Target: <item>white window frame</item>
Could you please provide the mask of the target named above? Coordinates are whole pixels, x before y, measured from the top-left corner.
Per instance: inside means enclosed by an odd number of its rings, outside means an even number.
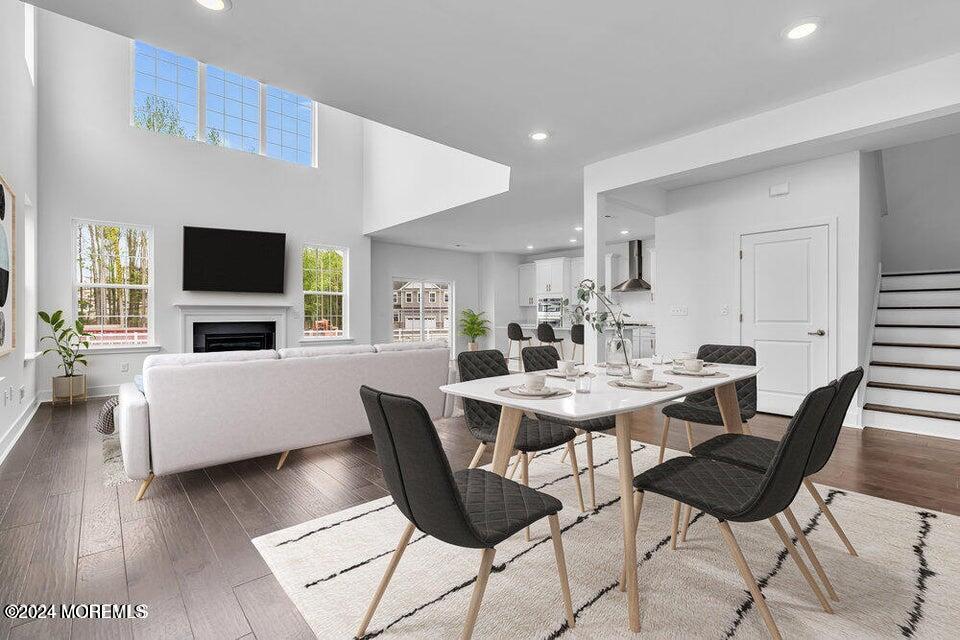
[[[416,282],[419,286],[419,300],[420,342],[424,342],[426,330],[423,321],[425,310],[426,298],[423,294],[424,284],[428,282],[446,286],[449,300],[444,303],[449,311],[449,329],[448,344],[452,355],[456,352],[457,321],[455,301],[455,281],[441,278],[392,276],[391,284],[402,280],[408,283]],[[393,328],[391,324],[390,333],[392,342],[394,342]]]
[[[317,242],[306,242],[301,247],[299,258],[300,284],[301,294],[300,303],[302,312],[305,319],[305,295],[339,295],[343,300],[343,327],[341,336],[307,336],[304,329],[301,325],[301,338],[300,343],[333,342],[348,342],[353,340],[350,328],[350,254],[349,247]],[[303,251],[308,248],[314,249],[340,251],[343,256],[343,291],[339,292],[321,291],[307,291],[303,289]]]
[[[181,139],[212,146],[206,140],[206,97],[207,63],[197,58],[198,65],[197,102],[197,132],[195,137]],[[260,94],[260,124],[258,152],[251,152],[240,149],[222,148],[232,151],[237,151],[250,155],[256,155],[273,160],[278,160],[290,165],[307,166],[299,163],[271,157],[266,155],[266,88],[269,84],[258,79]],[[127,76],[128,111],[130,126],[136,128],[134,103],[136,74],[136,39],[131,39],[129,50],[129,72]],[[309,168],[319,168],[319,104],[315,99],[311,99],[311,162]],[[167,136],[175,139],[179,136]]]
[[[149,225],[83,218],[73,218],[70,240],[72,261],[71,265],[72,299],[71,306],[74,318],[79,318],[79,288],[110,288],[147,290],[147,339],[145,344],[113,344],[99,345],[93,342],[85,352],[123,352],[156,351],[160,348],[156,343],[155,334],[155,240],[153,227]],[[78,282],[78,265],[80,257],[77,252],[77,236],[81,225],[110,226],[131,229],[139,229],[147,232],[148,244],[148,285],[100,285],[82,284]]]

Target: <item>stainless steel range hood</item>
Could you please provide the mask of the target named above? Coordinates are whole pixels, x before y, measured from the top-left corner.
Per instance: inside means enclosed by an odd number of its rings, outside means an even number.
[[[642,243],[639,239],[628,242],[628,279],[612,288],[612,292],[626,292],[647,290],[651,290],[651,285],[642,279]]]

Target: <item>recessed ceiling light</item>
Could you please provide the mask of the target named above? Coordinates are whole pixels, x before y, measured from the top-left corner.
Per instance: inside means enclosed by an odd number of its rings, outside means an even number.
[[[575,238],[570,238],[569,241],[571,243],[576,243],[577,241],[577,239]]]
[[[232,5],[231,0],[196,0],[197,3],[207,9],[214,11],[225,11],[230,9]]]
[[[530,139],[537,141],[542,141],[546,140],[549,136],[548,132],[542,131],[536,131],[529,134]]]
[[[534,246],[532,245],[527,245],[526,248],[528,250],[530,250],[534,249]]]
[[[805,38],[817,31],[820,25],[820,18],[807,18],[792,26],[788,27],[782,32],[785,38],[792,40],[797,40]]]
[[[583,227],[581,226],[575,226],[574,229],[577,232],[581,232],[583,231]]]
[[[629,233],[629,230],[625,229],[624,229],[620,231],[621,236],[622,235],[625,235]]]

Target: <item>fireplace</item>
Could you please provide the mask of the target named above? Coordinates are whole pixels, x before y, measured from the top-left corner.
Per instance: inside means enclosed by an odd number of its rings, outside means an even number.
[[[193,332],[193,352],[211,352],[270,349],[275,348],[276,338],[276,321],[259,321],[257,322],[192,322]]]

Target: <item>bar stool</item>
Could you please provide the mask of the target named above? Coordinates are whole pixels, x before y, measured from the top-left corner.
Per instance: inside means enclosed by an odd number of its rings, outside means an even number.
[[[584,324],[574,324],[571,328],[571,338],[572,348],[571,359],[576,360],[577,345],[580,347],[581,363],[585,362],[584,341]]]
[[[524,335],[521,327],[518,323],[512,322],[507,325],[508,343],[508,350],[506,360],[517,360],[520,364],[520,370],[524,372],[522,357],[523,342],[532,343],[532,337]],[[511,358],[512,349],[514,343],[518,343],[518,355]]]
[[[563,343],[563,339],[555,336],[553,326],[547,323],[540,323],[537,328],[537,340],[543,345],[550,345],[556,347],[562,360],[564,356]]]

